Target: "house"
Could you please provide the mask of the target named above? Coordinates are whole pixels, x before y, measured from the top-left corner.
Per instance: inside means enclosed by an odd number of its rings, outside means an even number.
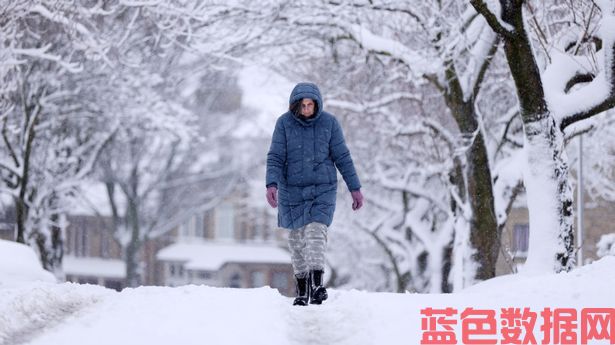
[[[261,287],[267,285],[277,289],[283,294],[291,296],[293,292],[292,277],[292,268],[289,253],[285,250],[267,243],[245,243],[198,240],[192,240],[188,242],[178,242],[167,247],[158,252],[157,259],[164,263],[163,285],[174,286],[189,284],[202,284],[212,286],[240,288],[246,288]]]
[[[260,208],[247,207],[243,202],[249,199],[239,194],[235,194],[212,210],[205,213],[195,215],[180,225],[175,242],[159,251],[156,258],[161,266],[159,270],[160,284],[174,286],[186,284],[202,284],[223,287],[250,288],[268,285],[279,290],[282,294],[291,296],[294,292],[293,273],[289,254],[286,248],[285,231],[273,226],[273,220],[267,212]]]

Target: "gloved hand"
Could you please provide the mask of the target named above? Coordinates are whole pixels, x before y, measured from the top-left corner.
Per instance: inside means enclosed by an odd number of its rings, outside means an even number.
[[[271,186],[267,188],[266,194],[267,200],[269,204],[272,208],[276,208],[277,206],[277,187],[275,186]]]
[[[353,210],[357,210],[361,208],[363,204],[363,196],[360,190],[355,190],[357,191],[352,191],[351,194],[353,201],[352,208]]]

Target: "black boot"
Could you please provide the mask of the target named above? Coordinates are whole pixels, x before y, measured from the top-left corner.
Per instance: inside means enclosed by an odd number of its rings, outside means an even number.
[[[307,306],[310,296],[310,275],[307,273],[301,274],[295,275],[296,288],[296,292],[297,296],[294,301],[293,305]]]
[[[314,270],[310,272],[311,280],[311,299],[310,304],[320,304],[329,297],[325,288],[323,281],[324,270]]]

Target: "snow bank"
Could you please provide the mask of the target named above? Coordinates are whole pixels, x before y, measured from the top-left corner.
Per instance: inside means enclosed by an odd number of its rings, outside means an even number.
[[[35,281],[55,282],[55,278],[51,273],[46,271],[42,268],[36,255],[30,247],[22,244],[10,241],[0,240],[0,288],[22,284]]]

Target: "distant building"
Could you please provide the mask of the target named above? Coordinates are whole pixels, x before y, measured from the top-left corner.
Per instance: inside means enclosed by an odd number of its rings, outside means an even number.
[[[240,202],[244,199],[236,195],[207,213],[195,215],[180,225],[173,243],[160,250],[156,256],[159,274],[159,284],[174,286],[186,284],[203,284],[222,287],[251,288],[268,285],[279,290],[282,294],[291,295],[294,290],[292,283],[292,267],[283,236],[285,232],[275,231],[271,218],[264,210],[257,208],[248,208]]]
[[[285,295],[291,295],[293,291],[292,280],[292,268],[289,264],[289,255],[287,251],[269,244],[221,242],[202,240],[193,240],[185,243],[180,242],[171,245],[158,252],[157,257],[159,261],[164,262],[163,285],[174,286],[189,284],[203,284],[211,286],[243,288],[261,287],[267,285],[277,289]]]

